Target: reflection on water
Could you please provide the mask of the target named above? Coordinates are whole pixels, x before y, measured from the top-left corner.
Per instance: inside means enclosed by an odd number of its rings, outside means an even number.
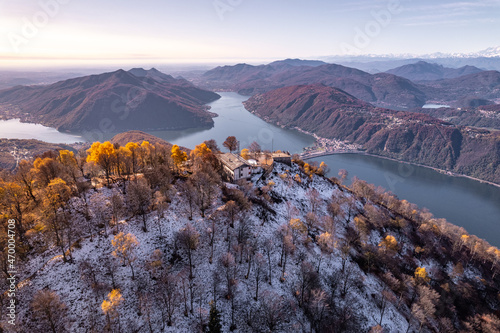
[[[339,169],[346,169],[349,173],[349,179],[355,176],[368,182],[383,187],[397,195],[401,199],[405,199],[420,206],[428,208],[436,217],[445,218],[450,222],[463,227],[469,232],[485,239],[495,246],[500,246],[500,188],[462,177],[451,177],[431,169],[370,156],[354,154],[340,154],[315,158],[316,161],[325,161],[331,169],[329,176],[336,176]]]

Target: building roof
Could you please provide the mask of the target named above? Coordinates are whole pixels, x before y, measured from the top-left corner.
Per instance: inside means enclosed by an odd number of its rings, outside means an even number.
[[[291,158],[291,155],[286,153],[280,152],[274,152],[276,153],[272,153],[272,157],[275,158]]]
[[[241,157],[235,154],[229,153],[225,153],[223,154],[219,154],[218,156],[221,162],[227,167],[232,170],[234,170],[242,166],[249,166],[249,165],[246,160],[245,160]]]

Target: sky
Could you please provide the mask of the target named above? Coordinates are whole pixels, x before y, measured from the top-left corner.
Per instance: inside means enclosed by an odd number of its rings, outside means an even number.
[[[404,0],[355,0],[351,1],[317,0],[98,0],[0,0],[0,66],[31,66],[91,64],[196,63],[222,63],[251,62],[288,58],[317,58],[334,55],[396,54],[461,53],[475,52],[500,44],[500,0],[462,1]]]

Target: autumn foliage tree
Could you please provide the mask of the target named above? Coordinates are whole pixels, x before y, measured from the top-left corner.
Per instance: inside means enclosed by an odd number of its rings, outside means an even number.
[[[234,151],[238,150],[239,143],[235,136],[230,136],[226,138],[227,139],[223,142],[223,146],[227,148],[231,153]]]
[[[101,308],[107,319],[108,326],[110,326],[113,321],[119,319],[119,308],[121,304],[122,304],[124,300],[119,289],[114,289],[107,295],[107,299],[104,300],[101,305]]]
[[[177,168],[180,168],[181,164],[186,161],[188,156],[186,152],[182,151],[178,145],[173,145],[171,151],[171,156],[174,163]]]
[[[190,152],[190,156],[193,160],[196,159],[203,159],[207,156],[212,153],[211,149],[204,143],[198,145]]]
[[[56,240],[56,244],[60,247],[64,260],[66,261],[66,257],[64,239],[64,230],[68,221],[60,214],[65,212],[64,211],[66,205],[71,196],[71,190],[64,180],[58,178],[51,180],[46,188],[43,201],[47,219],[47,224],[49,228],[54,234]]]
[[[139,245],[139,243],[134,235],[130,233],[126,234],[120,231],[111,241],[114,248],[112,255],[120,260],[122,264],[128,264],[131,269],[132,275],[132,279],[135,279],[133,264],[137,260],[136,250]]]
[[[116,150],[114,146],[111,142],[107,141],[103,143],[98,142],[94,142],[91,147],[88,151],[87,162],[91,162],[96,164],[100,166],[104,170],[108,186],[110,177],[116,156]]]

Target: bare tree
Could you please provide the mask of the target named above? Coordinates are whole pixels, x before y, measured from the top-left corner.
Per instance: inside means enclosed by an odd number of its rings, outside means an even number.
[[[192,256],[194,251],[198,248],[200,235],[196,229],[189,223],[182,229],[177,233],[176,238],[181,247],[185,252],[188,258],[189,268],[189,279],[194,279],[193,271]]]
[[[303,307],[307,307],[310,300],[310,297],[312,290],[318,288],[320,284],[318,273],[314,268],[312,264],[306,261],[303,261],[300,266],[300,269],[297,277],[296,294],[298,298],[298,302],[299,306]]]
[[[161,308],[165,311],[167,326],[172,326],[175,312],[179,303],[178,276],[170,273],[166,273],[160,280],[159,287],[159,295],[161,299],[162,306]]]
[[[308,304],[307,312],[309,315],[311,324],[316,332],[322,332],[326,326],[325,319],[328,313],[329,307],[327,300],[327,296],[326,292],[319,288],[311,291],[310,300]]]
[[[91,207],[92,207],[91,212],[94,222],[99,228],[104,228],[104,234],[106,238],[108,235],[108,229],[109,225],[110,215],[109,207],[107,198],[103,194],[99,192],[94,194],[90,199]]]
[[[231,305],[231,322],[230,326],[235,328],[235,294],[238,281],[237,280],[237,267],[234,256],[228,252],[223,254],[220,258],[219,262],[222,270],[223,270],[226,282],[226,293],[225,297],[230,301]]]
[[[62,332],[65,330],[65,321],[67,308],[65,304],[61,301],[59,296],[53,290],[39,290],[34,296],[31,305],[36,318],[40,320],[38,323],[40,326],[41,331],[49,330],[53,333]]]
[[[160,238],[162,238],[162,231],[161,227],[164,216],[165,211],[168,207],[167,199],[166,198],[164,194],[160,191],[156,191],[154,195],[154,202],[153,200],[154,208],[157,213],[157,223],[160,235]]]
[[[388,305],[395,302],[396,299],[393,293],[389,290],[384,287],[384,288],[380,294],[378,295],[377,304],[379,311],[379,315],[381,316],[377,320],[378,325],[382,325],[383,318]]]
[[[143,225],[143,231],[147,232],[146,216],[148,212],[152,202],[152,193],[151,189],[145,180],[141,179],[137,179],[139,181],[130,183],[127,191],[127,202],[129,210],[135,215],[139,215],[142,217]]]
[[[261,294],[260,301],[260,309],[259,314],[264,326],[271,332],[275,332],[280,329],[284,322],[286,315],[285,311],[285,307],[283,298],[273,291],[265,291]]]
[[[202,171],[196,171],[191,177],[190,179],[196,192],[196,200],[202,217],[205,217],[206,210],[210,208],[215,195],[217,190],[216,184],[216,179],[212,176],[206,172]]]
[[[220,151],[220,150],[217,144],[216,140],[212,139],[208,140],[205,140],[204,142],[206,145],[211,151],[215,153]]]
[[[312,213],[317,214],[317,211],[320,205],[322,200],[321,199],[320,193],[315,188],[311,188],[313,189],[308,190],[306,194],[307,198],[308,198]]]
[[[124,205],[123,199],[120,193],[118,193],[115,189],[110,199],[110,203],[112,218],[113,225],[117,226],[116,227],[117,232],[119,232],[119,220],[123,213]]]
[[[195,188],[190,180],[187,181],[179,183],[179,185],[178,186],[181,192],[184,196],[186,200],[187,204],[186,206],[188,210],[188,216],[189,220],[193,220],[193,212],[197,201]]]
[[[436,291],[425,285],[418,285],[417,288],[418,299],[416,303],[413,304],[411,309],[413,317],[417,319],[420,324],[419,327],[419,331],[421,331],[424,324],[428,324],[434,317],[436,310],[436,305],[438,301],[440,296]],[[411,325],[411,319],[409,322],[409,329]]]
[[[271,286],[272,284],[272,262],[271,257],[272,259],[272,254],[274,251],[274,243],[272,239],[273,238],[268,238],[263,242],[263,246],[265,254],[267,258],[268,264],[268,282]]]
[[[255,263],[254,267],[255,267],[253,271],[255,279],[255,298],[254,296],[255,301],[258,301],[259,290],[259,286],[260,282],[263,272],[265,269],[266,261],[262,253],[258,252],[255,255]]]

